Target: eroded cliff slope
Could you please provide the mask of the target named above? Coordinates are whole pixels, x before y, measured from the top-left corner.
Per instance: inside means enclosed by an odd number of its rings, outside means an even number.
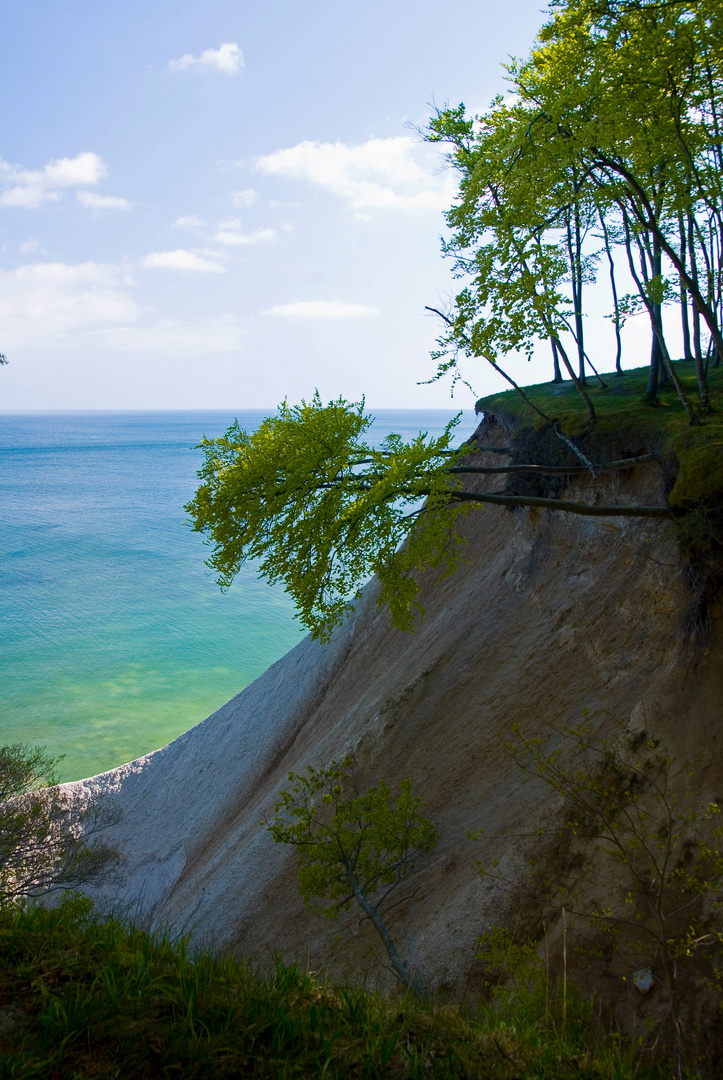
[[[75,786],[97,788],[122,816],[110,839],[125,850],[129,859],[124,882],[96,895],[105,902],[120,898],[153,922],[248,955],[298,957],[348,978],[386,979],[375,941],[354,916],[341,923],[320,919],[304,909],[296,888],[295,856],[272,840],[260,823],[290,772],[354,752],[359,786],[409,777],[440,832],[440,843],[418,866],[415,897],[396,914],[394,929],[400,949],[430,984],[463,994],[473,971],[474,941],[484,928],[506,918],[506,890],[481,881],[474,865],[481,852],[467,837],[467,830],[483,827],[489,837],[484,855],[498,854],[506,876],[525,872],[524,856],[537,825],[557,809],[554,799],[538,780],[522,775],[498,739],[518,720],[529,732],[541,731],[546,721],[574,724],[588,708],[597,725],[610,724],[610,717],[657,733],[678,759],[695,759],[701,790],[714,798],[723,786],[720,759],[721,642],[714,623],[708,649],[696,656],[681,630],[691,599],[671,522],[630,518],[585,518],[554,511],[491,509],[470,511],[464,522],[467,561],[453,577],[437,582],[433,573],[422,579],[426,618],[413,635],[396,632],[376,605],[374,581],[367,587],[355,613],[326,646],[306,639],[244,691],[201,724],[156,753]],[[666,480],[658,463],[647,463],[607,478],[577,480],[564,494],[585,501],[662,504]],[[512,439],[505,425],[488,417],[475,436],[480,444],[501,447]],[[488,455],[481,463],[500,463],[500,455]]]

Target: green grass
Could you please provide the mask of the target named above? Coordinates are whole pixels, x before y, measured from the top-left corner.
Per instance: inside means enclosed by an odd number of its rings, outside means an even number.
[[[329,986],[295,967],[278,963],[267,976],[236,960],[200,955],[192,959],[184,945],[113,922],[95,922],[89,901],[69,897],[56,909],[7,907],[0,911],[0,1076],[25,1080],[131,1080],[135,1078],[332,1077],[536,1078],[616,1080],[670,1076],[670,1070],[637,1060],[633,1047],[596,1027],[592,1006],[570,997],[564,1026],[559,1008],[532,998],[499,998],[472,1018],[449,1006],[420,1007],[406,997],[385,998],[356,989]]]
[[[669,498],[670,505],[677,510],[686,510],[702,505],[718,507],[723,501],[723,367],[709,370],[710,411],[699,415],[700,424],[691,427],[672,383],[659,390],[657,403],[651,404],[644,400],[648,375],[648,366],[627,371],[621,376],[607,373],[602,376],[608,387],[602,388],[595,379],[588,379],[586,388],[595,408],[597,419],[591,423],[584,403],[571,382],[541,384],[524,388],[530,399],[548,415],[560,423],[561,430],[588,452],[601,454],[643,450],[658,452],[673,466],[677,474]],[[515,390],[481,399],[477,407],[491,413],[502,413],[515,420],[520,435],[540,430],[542,422]],[[695,406],[699,401],[694,369],[690,362],[676,361],[675,366],[686,393]]]

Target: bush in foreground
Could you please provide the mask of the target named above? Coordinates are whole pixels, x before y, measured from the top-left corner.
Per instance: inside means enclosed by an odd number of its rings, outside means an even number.
[[[99,1080],[170,1077],[367,1077],[512,1078],[526,1076],[563,1080],[571,1078],[667,1077],[669,1069],[642,1068],[631,1047],[595,1028],[592,1009],[580,1001],[568,1006],[565,1030],[554,1007],[539,1013],[500,1001],[471,1020],[452,1007],[422,1007],[408,996],[389,1000],[358,989],[333,987],[278,961],[272,974],[259,974],[243,962],[200,955],[192,958],[184,945],[113,922],[95,922],[89,901],[75,897],[64,899],[57,908],[6,906],[0,910],[0,1075],[21,1080]]]

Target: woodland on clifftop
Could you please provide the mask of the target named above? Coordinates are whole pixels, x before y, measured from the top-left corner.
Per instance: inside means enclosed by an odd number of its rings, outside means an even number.
[[[451,233],[442,246],[463,286],[447,310],[428,308],[443,320],[435,376],[468,383],[480,361],[493,365],[521,398],[516,417],[553,433],[545,454],[538,438],[537,454],[494,465],[473,460],[470,446],[451,449],[452,424],[442,439],[404,444],[395,436],[379,449],[361,438],[371,422],[361,403],[323,402],[317,396],[295,407],[286,403],[251,436],[234,424],[224,436],[203,442],[206,458],[195,499],[187,506],[195,528],[206,533],[215,546],[209,563],[225,588],[248,559],[258,559],[264,576],[284,583],[312,634],[326,638],[371,573],[378,576],[395,625],[409,630],[420,613],[413,570],[431,566],[453,571],[460,557],[454,520],[474,503],[546,508],[585,515],[675,517],[685,550],[697,564],[715,561],[720,545],[721,452],[711,383],[723,356],[723,11],[715,0],[566,0],[556,3],[528,59],[509,64],[510,95],[496,98],[483,115],[468,115],[464,106],[437,109],[422,135],[446,149],[446,160],[459,176],[459,191],[446,217]],[[513,483],[503,491],[478,491],[463,484],[469,474],[596,475],[626,468],[648,455],[666,460],[673,490],[667,504],[630,505],[563,499]],[[615,374],[604,377],[595,370],[585,344],[585,306],[593,290],[607,292],[616,345]],[[643,385],[638,371],[623,375],[623,326],[635,314],[649,319],[650,362]],[[529,358],[542,341],[553,351],[553,385],[527,392],[509,373],[516,357]],[[610,453],[601,433],[637,424],[639,448]],[[673,362],[667,340],[677,311],[685,356]],[[579,397],[584,414],[573,416],[566,385]],[[705,594],[715,590],[707,568]]]

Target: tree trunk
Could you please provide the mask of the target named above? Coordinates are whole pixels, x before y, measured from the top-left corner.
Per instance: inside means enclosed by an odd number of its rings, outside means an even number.
[[[684,360],[690,363],[693,359],[693,354],[691,348],[691,343],[689,319],[689,296],[681,277],[679,277],[681,304],[681,321],[684,355]],[[685,265],[687,257],[687,240],[683,213],[679,213],[680,248],[681,262]]]
[[[701,406],[705,412],[709,411],[710,405],[707,383],[707,365],[703,361],[700,333],[700,312],[696,301],[693,296],[693,352]],[[692,224],[690,220],[691,215],[689,212],[688,245],[688,253],[690,260],[690,275],[694,282],[698,285],[698,272],[695,257],[695,248]],[[718,363],[720,357],[716,354]]]
[[[605,247],[608,259],[614,314],[613,318],[616,338],[616,356],[615,367],[616,375],[622,375],[621,359],[622,349],[620,326],[619,306],[613,258],[610,244],[608,231],[605,223],[604,214],[600,208],[599,216],[603,232]]]
[[[584,386],[586,382],[585,358],[582,323],[581,300],[581,288],[579,250],[576,250],[573,240],[571,216],[567,212],[567,245],[571,279],[571,289],[573,302],[575,325],[575,337],[578,354],[578,377],[580,385]],[[579,237],[579,224],[577,211],[575,207],[576,229],[576,237]]]
[[[595,409],[584,386],[576,375],[570,363],[568,356],[557,335],[554,335],[555,344],[561,358],[578,392],[582,398],[587,408],[589,418],[592,420],[596,419]]]
[[[372,906],[362,890],[351,866],[345,862],[344,867],[355,897],[360,906],[369,919],[379,935],[389,956],[393,969],[402,982],[415,994],[420,1001],[428,1001],[428,994],[416,980],[406,965],[400,958],[392,938],[376,908]]]
[[[554,372],[553,383],[561,383],[563,380],[559,364],[559,361],[557,349],[554,337],[550,337],[550,341],[552,350],[553,362],[553,370]]]
[[[661,228],[647,194],[630,170],[617,161],[598,153],[597,164],[614,172],[626,182],[629,193],[626,199],[616,200],[624,213],[626,202],[639,223],[650,236],[654,237],[677,271],[696,304],[708,328],[718,353],[719,361],[723,356],[723,335],[714,311],[702,295],[700,290],[681,263],[679,255],[671,245]]]

